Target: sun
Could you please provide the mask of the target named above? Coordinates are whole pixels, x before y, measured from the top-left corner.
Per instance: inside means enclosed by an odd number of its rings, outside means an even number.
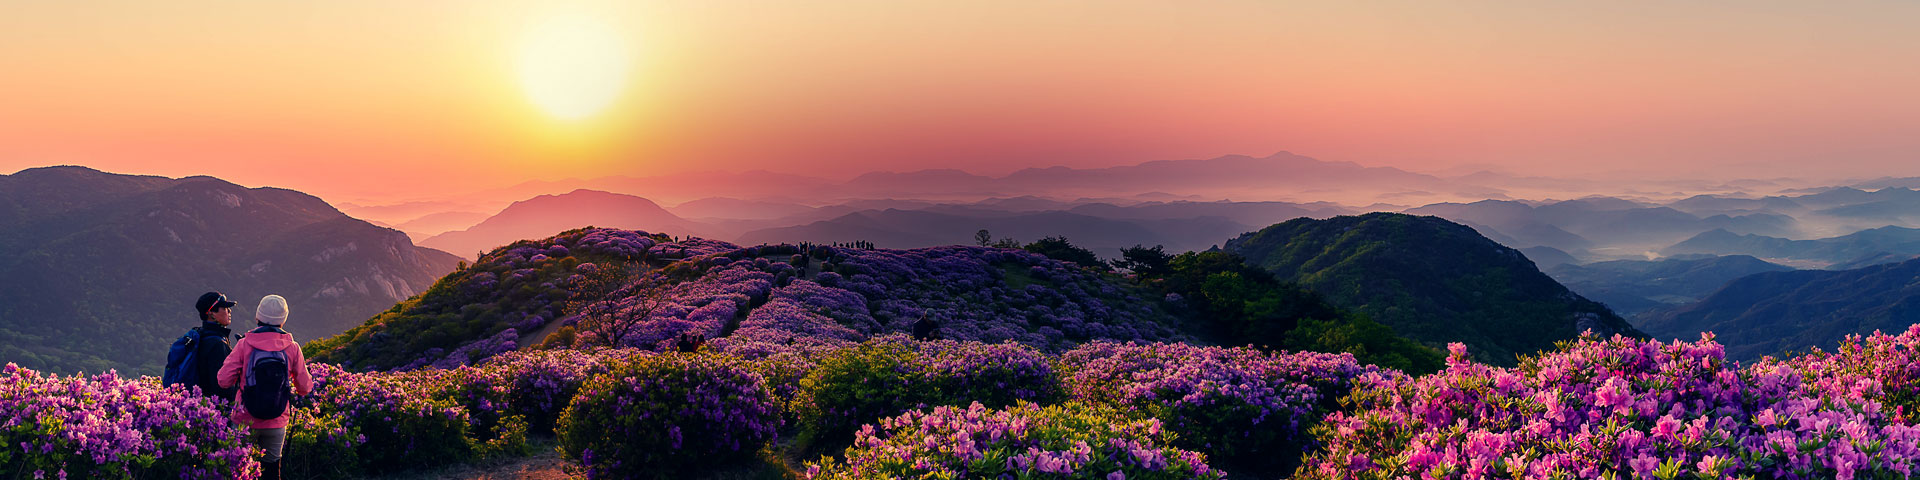
[[[561,119],[578,120],[600,113],[619,99],[628,82],[633,59],[624,38],[605,20],[578,13],[568,13],[548,17],[533,25],[519,41],[516,62],[519,84],[531,103],[550,115]]]

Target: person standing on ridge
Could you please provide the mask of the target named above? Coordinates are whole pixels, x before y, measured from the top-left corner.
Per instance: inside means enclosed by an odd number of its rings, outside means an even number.
[[[311,392],[313,383],[299,346],[283,328],[289,312],[286,300],[278,295],[268,295],[262,298],[255,314],[259,326],[251,331],[236,344],[231,354],[226,357],[217,377],[222,387],[238,388],[232,420],[250,427],[249,440],[263,450],[261,480],[280,480],[281,460],[286,437],[290,403],[294,395],[305,395]]]
[[[931,320],[925,312],[912,326],[914,338],[921,341],[929,341],[937,339],[937,330],[938,326],[936,322]]]
[[[200,326],[189,331],[170,348],[167,369],[163,378],[163,385],[183,384],[191,388],[198,388],[203,396],[226,401],[233,397],[235,390],[221,387],[218,382],[217,375],[223,361],[232,350],[227,338],[232,335],[230,328],[232,309],[236,304],[219,292],[205,292],[194,304],[200,320]]]

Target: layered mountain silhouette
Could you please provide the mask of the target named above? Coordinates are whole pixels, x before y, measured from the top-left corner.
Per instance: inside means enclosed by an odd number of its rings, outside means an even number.
[[[1754,274],[1735,280],[1699,302],[1651,314],[1641,327],[1658,338],[1694,339],[1703,331],[1713,331],[1731,359],[1752,360],[1761,356],[1828,345],[1849,334],[1864,334],[1874,331],[1899,332],[1920,321],[1920,265],[1920,258],[1902,262],[1841,271],[1803,270]]]
[[[1244,256],[1250,264],[1270,270],[1283,280],[1295,282],[1327,297],[1335,303],[1365,313],[1404,336],[1431,344],[1465,342],[1478,356],[1495,362],[1512,363],[1516,354],[1531,354],[1587,330],[1603,335],[1613,334],[1642,335],[1604,306],[1575,294],[1538,270],[1533,263],[1515,249],[1498,244],[1466,226],[1436,217],[1388,213],[1372,213],[1319,220],[1298,218],[1229,240],[1223,249]]]
[[[489,217],[486,213],[455,211],[429,214],[408,221],[393,225],[393,228],[406,232],[411,236],[416,236],[422,239],[450,231],[464,229],[480,222]]]
[[[722,197],[709,197],[683,203],[668,209],[677,216],[692,219],[770,220],[799,216],[814,212],[818,208],[790,201],[783,202],[758,200],[746,200]]]
[[[1876,257],[1898,259],[1900,255],[1920,254],[1920,229],[1889,226],[1865,230],[1842,236],[1812,240],[1800,240],[1749,234],[1739,234],[1722,229],[1707,231],[1662,250],[1662,255],[1708,254],[1715,255],[1749,255],[1762,258],[1811,261],[1826,264],[1838,264]]]
[[[0,247],[11,253],[0,257],[0,294],[0,358],[32,368],[64,372],[118,370],[124,373],[159,374],[167,342],[199,323],[193,303],[206,290],[222,291],[238,304],[233,323],[242,330],[253,324],[251,311],[263,294],[278,294],[288,298],[292,313],[287,326],[307,339],[336,334],[424,290],[457,265],[456,256],[414,245],[405,234],[346,216],[318,198],[295,191],[273,188],[246,188],[211,177],[170,178],[111,174],[81,167],[47,167],[0,176]]]
[[[1062,236],[1105,257],[1117,256],[1119,249],[1135,245],[1163,245],[1172,251],[1204,250],[1218,244],[1220,240],[1253,229],[1249,226],[1221,217],[1122,220],[1057,211],[1033,213],[1013,213],[980,209],[947,208],[936,210],[869,210],[804,225],[756,230],[741,235],[736,243],[749,245],[795,242],[831,243],[865,240],[887,248],[911,248],[972,243],[977,231],[985,229],[995,238],[1008,238],[1028,242],[1051,236]]]
[[[1751,256],[1737,255],[1733,256],[1709,256],[1702,258],[1672,258],[1653,261],[1625,260],[1599,262],[1582,265],[1563,264],[1544,268],[1544,272],[1581,295],[1603,303],[1616,312],[1631,319],[1648,310],[1692,303],[1718,290],[1734,279],[1765,272],[1790,271],[1791,267],[1770,263]]]
[[[1434,204],[1406,210],[1409,214],[1437,216],[1472,226],[1491,237],[1504,237],[1501,242],[1517,248],[1547,246],[1571,253],[1604,246],[1625,247],[1663,246],[1714,229],[1719,229],[1762,234],[1789,234],[1797,231],[1794,218],[1770,212],[1748,213],[1738,215],[1716,214],[1703,217],[1665,206],[1657,206],[1613,198],[1601,197],[1557,202],[1536,206],[1514,201],[1490,200],[1463,204],[1453,203]]]
[[[546,237],[558,232],[589,226],[673,232],[682,234],[697,233],[700,229],[699,225],[673,214],[648,199],[636,196],[581,189],[561,195],[543,195],[515,203],[500,212],[469,228],[440,234],[422,241],[422,245],[474,258],[481,253],[519,240]]]

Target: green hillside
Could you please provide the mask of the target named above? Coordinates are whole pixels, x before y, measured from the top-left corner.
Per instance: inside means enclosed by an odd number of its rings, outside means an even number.
[[[1275,225],[1228,241],[1223,249],[1244,257],[1249,264],[1264,268],[1283,281],[1295,283],[1326,296],[1336,304],[1360,311],[1404,336],[1433,346],[1460,341],[1487,362],[1512,363],[1515,354],[1529,354],[1552,347],[1555,341],[1573,339],[1582,331],[1645,336],[1601,304],[1580,297],[1542,273],[1522,253],[1487,239],[1469,227],[1435,217],[1385,213],[1317,219],[1302,218]]]

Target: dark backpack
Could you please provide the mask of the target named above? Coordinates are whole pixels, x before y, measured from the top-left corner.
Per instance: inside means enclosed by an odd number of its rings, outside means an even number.
[[[183,385],[192,388],[199,383],[196,353],[201,339],[201,330],[195,326],[170,345],[166,365],[162,378],[162,386]]]
[[[248,414],[254,418],[263,420],[277,418],[283,415],[291,400],[289,368],[288,357],[284,351],[267,351],[254,349],[247,362],[247,376],[240,392],[241,401]]]

